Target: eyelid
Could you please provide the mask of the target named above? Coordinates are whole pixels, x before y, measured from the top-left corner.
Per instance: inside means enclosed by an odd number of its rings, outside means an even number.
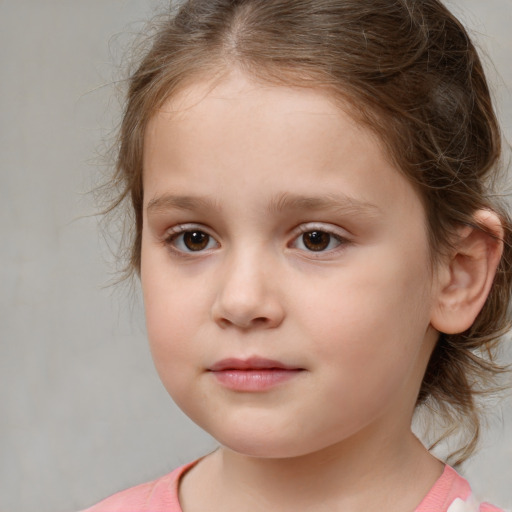
[[[183,223],[172,226],[166,229],[165,232],[164,237],[167,237],[168,235],[179,234],[187,231],[198,230],[203,231],[206,233],[210,234],[209,231],[210,231],[208,227],[200,223],[195,223],[191,222],[189,223]]]
[[[347,241],[351,238],[351,234],[346,230],[340,227],[333,224],[328,223],[316,222],[310,222],[306,223],[303,223],[293,230],[292,236],[296,236],[312,231],[320,231],[325,232]]]
[[[300,251],[307,254],[311,258],[320,258],[343,250],[347,245],[352,243],[352,241],[350,233],[336,225],[318,222],[311,222],[302,224],[293,230],[291,241],[286,245],[290,248],[294,249],[293,245],[302,234],[314,231],[320,231],[329,234],[339,241],[339,245],[332,249],[317,252],[313,251]]]

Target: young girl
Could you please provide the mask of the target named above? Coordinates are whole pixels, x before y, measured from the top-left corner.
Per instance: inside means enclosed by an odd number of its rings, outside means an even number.
[[[501,510],[478,501],[463,478],[428,452],[411,431],[412,415],[419,406],[436,411],[447,425],[456,427],[468,437],[452,458],[456,464],[473,452],[479,425],[474,397],[502,370],[492,359],[493,347],[509,325],[507,312],[511,291],[511,225],[509,216],[491,198],[488,185],[495,177],[501,138],[481,63],[463,27],[438,0],[188,0],[164,21],[151,47],[132,76],[122,125],[115,183],[120,189],[117,206],[129,197],[134,218],[130,269],[141,277],[149,339],[155,365],[167,390],[188,416],[218,440],[220,447],[214,452],[155,481],[119,493],[90,508],[89,512],[182,512],[337,511],[449,512]]]

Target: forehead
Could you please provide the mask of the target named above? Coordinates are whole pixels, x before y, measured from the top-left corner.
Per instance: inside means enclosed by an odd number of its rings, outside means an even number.
[[[163,133],[162,128],[173,133],[177,137],[176,142],[184,144],[187,139],[194,138],[195,143],[208,146],[209,142],[216,143],[215,139],[223,138],[226,143],[234,139],[233,135],[238,135],[238,144],[261,138],[263,130],[269,135],[273,131],[280,131],[280,140],[287,135],[297,137],[300,130],[294,129],[304,124],[305,118],[312,129],[307,134],[309,138],[322,135],[317,131],[313,130],[313,126],[329,123],[335,123],[339,112],[330,96],[311,89],[282,87],[248,81],[243,75],[235,74],[219,83],[208,81],[199,81],[183,89],[166,101],[150,120],[146,129],[145,150],[149,150],[152,142],[158,137],[158,132]],[[262,153],[271,149],[273,145],[256,148]]]
[[[144,152],[146,156],[158,145],[168,147],[170,151],[187,148],[187,144],[193,141],[194,145],[206,148],[213,144],[220,150],[225,145],[218,146],[219,141],[239,146],[245,144],[245,149],[262,156],[281,147],[283,153],[289,150],[299,142],[304,142],[304,152],[313,153],[315,148],[321,149],[326,159],[331,156],[331,151],[325,152],[326,148],[349,146],[354,139],[364,140],[367,147],[372,146],[385,157],[385,152],[380,150],[381,143],[377,136],[357,121],[351,113],[353,109],[348,102],[343,102],[332,93],[320,88],[279,86],[254,80],[235,70],[217,80],[205,79],[192,82],[167,99],[150,119],[145,131]],[[145,157],[144,168],[148,168]]]
[[[219,192],[222,196],[222,186],[237,180],[241,198],[244,187],[254,188],[263,195],[270,191],[275,195],[291,192],[297,195],[310,196],[313,190],[317,196],[333,194],[333,187],[346,195],[359,195],[358,199],[367,203],[383,202],[384,207],[390,206],[389,198],[400,197],[405,201],[414,202],[418,199],[409,183],[393,165],[374,132],[359,122],[350,113],[350,107],[323,89],[277,86],[254,81],[239,73],[233,73],[220,81],[198,81],[184,88],[166,101],[150,120],[146,129],[144,155],[144,183],[146,204],[165,188],[186,189],[193,183],[197,192],[205,196]]]
[[[299,104],[308,111],[330,115],[335,107],[349,109],[349,104],[336,101],[336,94],[325,87],[300,86],[295,84],[291,78],[289,84],[276,84],[257,77],[252,77],[240,70],[235,68],[217,76],[198,76],[186,82],[173,94],[168,97],[161,108],[157,110],[156,115],[171,115],[179,118],[180,113],[184,116],[188,113],[201,111],[202,107],[211,108],[213,104],[220,104],[227,101],[233,104],[242,104],[255,108],[263,106],[269,102],[281,105],[283,111],[296,112]]]

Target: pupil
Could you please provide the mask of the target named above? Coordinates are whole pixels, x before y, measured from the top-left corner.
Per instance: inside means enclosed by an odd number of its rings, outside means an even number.
[[[305,245],[309,250],[316,251],[321,251],[327,248],[329,244],[330,240],[330,234],[320,231],[311,231],[303,235],[303,241]]]
[[[203,249],[207,246],[209,237],[208,235],[200,231],[191,231],[185,233],[183,239],[185,244],[188,249],[194,251],[198,251]]]

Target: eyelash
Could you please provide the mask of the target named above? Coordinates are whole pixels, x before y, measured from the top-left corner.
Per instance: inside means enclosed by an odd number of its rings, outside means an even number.
[[[196,253],[202,253],[210,250],[213,247],[208,247],[213,239],[218,247],[219,243],[215,241],[215,238],[206,231],[202,226],[188,224],[174,227],[164,240],[164,244],[173,252],[181,256],[185,256]],[[193,233],[199,233],[208,236],[207,244],[205,248],[195,251],[191,250],[187,250],[187,248],[179,248],[176,246],[181,237],[181,243],[184,244],[184,238],[186,235]]]
[[[287,244],[287,248],[297,249],[306,253],[311,257],[320,257],[324,254],[331,254],[343,249],[344,246],[350,244],[350,240],[337,232],[332,228],[316,224],[303,224],[295,231],[291,242]],[[194,225],[189,224],[177,226],[172,229],[170,233],[164,238],[164,243],[172,252],[181,256],[186,257],[195,253],[202,254],[220,246],[219,242],[200,225]],[[304,240],[304,235],[316,233],[323,235],[327,235],[327,246],[318,250],[308,249]],[[200,234],[206,236],[206,242],[204,247],[195,251],[185,246],[185,242],[184,237],[188,234],[192,235],[194,233]],[[295,247],[298,242],[302,244],[303,248]],[[335,241],[335,247],[328,248]],[[215,243],[211,247],[211,241]],[[179,243],[182,247],[176,247]]]
[[[322,255],[335,253],[341,250],[350,243],[349,237],[344,236],[332,227],[327,227],[324,225],[312,223],[314,224],[307,224],[299,226],[297,233],[287,247],[297,248],[293,246],[299,241],[305,247],[304,236],[305,234],[319,233],[328,235],[328,246],[335,240],[336,246],[329,249],[324,249],[316,251],[311,249],[300,249],[307,253],[309,257],[322,257]]]

